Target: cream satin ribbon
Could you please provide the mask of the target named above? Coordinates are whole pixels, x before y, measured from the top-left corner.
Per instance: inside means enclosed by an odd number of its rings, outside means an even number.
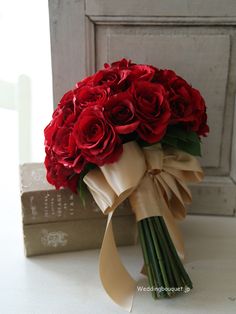
[[[137,284],[124,267],[118,253],[114,238],[111,219],[114,212],[118,205],[128,198],[138,221],[153,216],[163,216],[171,237],[179,255],[183,260],[184,256],[184,249],[183,240],[179,230],[174,219],[183,219],[186,214],[185,204],[191,203],[191,194],[185,182],[198,182],[202,180],[203,176],[203,172],[196,158],[189,154],[175,149],[167,149],[163,150],[160,144],[154,145],[141,149],[136,142],[130,142],[123,145],[124,149],[121,157],[117,162],[100,167],[92,170],[84,177],[84,181],[102,212],[108,215],[107,223],[99,258],[99,267],[100,277],[104,288],[113,301],[129,311],[131,310],[133,297]]]

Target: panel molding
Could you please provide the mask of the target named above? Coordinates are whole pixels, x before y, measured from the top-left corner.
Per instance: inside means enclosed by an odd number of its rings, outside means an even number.
[[[95,54],[96,56],[96,52],[95,39],[96,41],[95,34],[95,23],[92,21],[87,17],[85,18],[85,22],[86,42],[86,75],[90,75],[96,71],[96,59]]]
[[[148,16],[154,15],[157,16],[186,16],[199,17],[203,16],[208,17],[236,17],[236,11],[235,0],[163,0],[147,0],[149,1],[131,0],[86,0],[86,14],[91,15],[102,15],[106,16],[110,15],[119,16],[141,16],[139,15]]]
[[[111,24],[126,25],[177,25],[175,26],[182,25],[192,25],[190,26],[198,25],[202,26],[206,25],[210,25],[212,26],[217,25],[232,26],[236,25],[236,17],[183,17],[179,16],[173,17],[165,16],[167,17],[153,16],[126,16],[92,15],[86,14],[87,17],[93,22],[99,25],[100,24],[107,25]]]
[[[195,214],[204,214],[219,215],[234,216],[236,213],[236,186],[231,177],[210,176],[205,178],[200,184],[194,184],[190,185],[190,189],[192,193],[193,200],[191,204],[188,209],[188,213]]]
[[[234,108],[235,108],[234,113],[234,121],[232,133],[231,157],[231,170],[230,175],[232,179],[235,184],[235,190],[236,188],[236,99],[235,97]],[[236,204],[236,201],[235,202]]]

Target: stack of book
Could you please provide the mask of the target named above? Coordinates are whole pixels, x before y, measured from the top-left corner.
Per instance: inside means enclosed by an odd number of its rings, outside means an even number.
[[[20,166],[21,174],[21,198],[25,252],[26,256],[73,251],[80,250],[100,248],[102,241],[106,225],[106,217],[99,209],[88,191],[85,192],[84,198],[85,202],[83,203],[78,194],[73,194],[69,189],[63,189],[57,190],[46,181],[46,173],[43,163],[29,163]],[[128,201],[126,201],[118,207],[113,217],[113,227],[117,245],[132,245],[136,243],[137,235],[135,218],[130,208]]]

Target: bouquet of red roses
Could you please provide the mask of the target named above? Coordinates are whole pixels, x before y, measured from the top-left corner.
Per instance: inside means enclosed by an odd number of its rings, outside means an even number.
[[[200,137],[209,133],[205,102],[199,91],[190,86],[186,81],[171,70],[162,70],[150,65],[136,64],[123,59],[110,65],[106,63],[103,69],[77,83],[74,89],[66,93],[62,98],[53,114],[51,122],[45,129],[45,163],[48,181],[57,188],[66,187],[82,195],[83,184],[87,186],[101,210],[109,216],[100,255],[100,275],[104,287],[113,300],[126,308],[130,308],[136,283],[127,272],[119,258],[113,236],[111,218],[117,206],[127,198],[129,199],[138,223],[138,230],[144,258],[144,267],[143,272],[147,274],[154,298],[171,297],[179,291],[193,287],[181,261],[184,254],[182,238],[174,220],[184,218],[186,211],[185,204],[191,203],[191,194],[185,183],[201,181],[203,174],[202,170],[194,155],[200,155]]]

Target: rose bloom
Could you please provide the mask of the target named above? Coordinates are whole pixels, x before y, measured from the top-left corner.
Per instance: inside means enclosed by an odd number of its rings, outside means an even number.
[[[45,127],[44,131],[45,139],[45,146],[52,146],[54,142],[54,137],[58,129],[59,128],[64,126],[69,127],[74,124],[78,116],[78,114],[74,105],[73,100],[73,93],[74,92],[70,91],[64,95],[58,105],[58,106],[53,113],[52,118],[52,119],[49,124]]]
[[[76,89],[72,92],[74,93],[73,101],[77,109],[77,110],[81,111],[85,108],[91,106],[102,106],[107,100],[109,89],[105,89],[101,87],[97,86],[85,86]]]
[[[75,84],[75,88],[77,89],[85,86],[93,86],[93,81],[94,73],[93,75],[86,77],[80,81]]]
[[[58,162],[55,156],[52,151],[46,149],[46,154],[45,161],[44,163],[47,171],[47,175],[46,176],[49,183],[53,185],[58,189],[62,187],[67,187],[71,189],[74,193],[77,193],[79,175],[74,172],[72,168],[67,168]]]
[[[72,132],[73,131],[72,127],[60,127],[62,128],[58,128],[54,134],[54,141],[52,146],[51,149],[53,151],[58,162],[59,163],[68,168],[73,168],[73,170],[77,173],[81,173],[81,172],[84,168],[86,164],[85,160],[77,146]]]
[[[114,73],[120,73],[120,78],[119,84],[118,83],[118,81],[116,81],[116,85],[121,85],[122,85],[122,89],[123,91],[130,87],[130,86],[134,80],[142,80],[151,81],[155,76],[158,70],[154,67],[150,65],[142,64],[136,64],[131,62],[131,60],[123,59],[122,60],[115,62],[110,65],[108,64],[104,64],[105,68],[110,71]]]
[[[104,115],[107,121],[112,124],[117,133],[122,134],[128,134],[134,132],[137,128],[140,123],[135,114],[134,100],[130,92],[122,92],[110,97],[108,101],[104,107]]]
[[[130,85],[130,83],[127,79],[128,75],[130,74],[130,70],[128,69],[109,68],[98,71],[93,78],[93,82],[94,86],[100,86],[104,88],[109,88],[112,94],[122,91],[126,90]]]
[[[135,100],[135,104],[136,114],[140,123],[137,129],[137,133],[139,134],[140,138],[150,144],[156,143],[161,140],[165,133],[169,122],[170,116],[170,109],[169,104],[166,98],[166,92],[163,86],[159,84],[155,84],[150,82],[144,81],[134,81],[132,88]]]
[[[72,133],[74,124],[77,119],[78,115],[75,110],[75,108],[72,99],[73,93],[69,92],[64,95],[57,108],[54,112],[53,117],[51,121],[44,130],[45,142],[45,147],[48,155],[48,159],[50,158],[49,156],[53,156],[53,164],[55,165],[56,162],[61,164],[66,168],[71,168],[74,172],[79,173],[84,169],[85,165],[85,160],[77,146],[74,138]]]
[[[130,60],[128,60],[124,58],[120,60],[115,62],[111,63],[111,65],[110,65],[107,63],[104,64],[104,67],[107,68],[111,68],[126,69],[133,65],[137,65]]]
[[[63,96],[59,102],[57,109],[55,111],[59,108],[61,109],[65,107],[70,107],[72,106],[73,108],[73,91],[71,90],[67,92],[66,92]]]
[[[154,67],[149,65],[144,65],[140,64],[142,65],[131,65],[129,69],[131,72],[128,77],[128,80],[135,81],[133,80],[138,80],[151,81],[154,77],[157,71],[158,70]]]
[[[73,134],[77,145],[80,150],[87,161],[95,164],[101,166],[107,163],[111,163],[117,161],[121,155],[123,150],[121,141],[115,131],[112,125],[106,121],[101,108],[97,107],[89,107],[83,110],[74,126]]]
[[[187,130],[196,132],[200,135],[206,136],[209,131],[209,128],[207,124],[207,119],[205,102],[203,98],[198,90],[191,87],[185,80],[178,76],[173,71],[169,70],[160,70],[157,76],[157,82],[163,84],[168,91],[168,97],[170,105],[171,111],[171,115],[170,124],[180,124],[186,127]]]

